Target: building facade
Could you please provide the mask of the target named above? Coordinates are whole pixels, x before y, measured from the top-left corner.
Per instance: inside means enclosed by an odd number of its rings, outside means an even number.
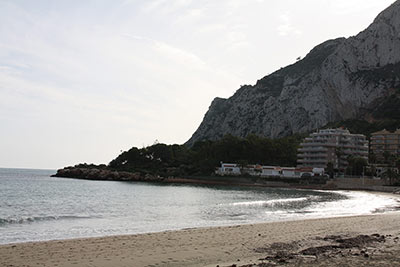
[[[321,176],[324,175],[324,170],[319,168],[306,167],[302,168],[289,167],[271,166],[252,165],[240,166],[239,164],[231,163],[221,163],[221,167],[216,168],[215,174],[222,176],[234,176],[247,175],[266,178],[271,177],[297,178],[317,176]]]
[[[217,169],[216,174],[221,175],[231,175],[236,176],[241,175],[241,169],[239,165],[234,163],[221,163],[221,167]]]
[[[347,158],[350,156],[360,157],[368,160],[368,142],[363,134],[352,134],[346,129],[339,128],[337,129],[326,129],[313,133],[302,142],[298,151],[298,167],[303,167],[326,168],[330,161],[335,169],[343,170],[348,166]]]
[[[387,131],[385,128],[384,130],[376,132],[371,134],[371,140],[370,147],[371,151],[375,154],[378,159],[383,159],[384,157],[384,153],[387,152],[393,155],[400,156],[400,129],[398,129],[394,132]]]

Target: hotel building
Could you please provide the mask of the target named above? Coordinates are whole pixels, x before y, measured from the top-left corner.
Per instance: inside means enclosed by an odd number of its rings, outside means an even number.
[[[298,167],[303,167],[326,168],[330,161],[335,169],[343,170],[348,166],[347,157],[352,156],[361,157],[368,160],[368,142],[363,134],[352,134],[346,129],[339,128],[337,129],[326,129],[313,133],[302,142],[298,151]]]
[[[370,148],[371,150],[377,157],[378,158],[382,159],[383,157],[384,152],[388,152],[393,155],[400,156],[400,129],[398,129],[394,132],[390,132],[385,129],[384,130],[376,132],[371,134],[371,139]]]

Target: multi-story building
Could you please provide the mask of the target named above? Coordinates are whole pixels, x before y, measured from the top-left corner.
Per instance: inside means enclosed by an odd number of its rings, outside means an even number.
[[[384,154],[384,152],[389,152],[391,154],[398,156],[400,155],[400,129],[398,129],[394,132],[387,131],[385,128],[384,130],[376,132],[371,134],[371,139],[370,148],[373,153],[378,157],[376,158],[382,159]]]
[[[313,133],[302,142],[298,151],[298,167],[303,167],[326,168],[330,161],[335,169],[343,170],[348,166],[347,158],[350,156],[361,157],[368,160],[368,142],[363,134],[351,134],[347,129],[340,128],[336,129],[326,129]]]

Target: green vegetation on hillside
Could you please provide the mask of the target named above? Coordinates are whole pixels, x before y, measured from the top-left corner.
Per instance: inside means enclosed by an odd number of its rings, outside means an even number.
[[[138,148],[134,147],[129,150],[122,153],[108,164],[109,169],[145,173],[167,177],[174,176],[211,175],[221,162],[227,162],[238,163],[242,165],[253,164],[288,166],[296,166],[297,154],[297,148],[303,139],[308,134],[296,135],[278,139],[271,139],[251,134],[244,138],[237,137],[230,135],[225,135],[222,139],[215,141],[201,141],[197,142],[191,147],[183,145],[168,145],[159,143],[143,148]],[[370,137],[371,133],[384,129],[393,130],[400,128],[400,120],[388,119],[372,123],[362,120],[352,120],[340,121],[328,124],[323,128],[332,128],[345,127],[352,133],[359,133]],[[356,174],[361,173],[359,165],[364,165],[356,163],[352,172]]]
[[[98,167],[111,170],[137,172],[144,174],[159,175],[163,177],[195,176],[200,175],[209,175],[213,174],[216,167],[220,166],[220,162],[233,163],[237,163],[243,166],[249,164],[273,165],[286,166],[297,166],[297,150],[301,142],[308,134],[298,134],[283,138],[275,139],[266,138],[251,134],[244,138],[237,137],[230,135],[226,135],[219,140],[213,141],[198,141],[191,147],[184,145],[169,145],[158,143],[147,147],[139,148],[133,147],[129,150],[122,153],[107,165],[99,165],[99,166],[83,164],[75,166],[78,167],[91,168]],[[352,133],[364,134],[369,138],[372,133],[381,130],[385,128],[392,131],[400,127],[400,120],[390,119],[386,119],[370,123],[364,120],[352,120],[340,121],[327,124],[324,128],[334,128],[343,127],[348,129]],[[355,158],[350,158],[349,163],[348,174],[356,175],[360,175],[367,164],[366,160]],[[328,170],[329,173],[334,171],[332,165]]]
[[[122,153],[115,159],[110,162],[108,167],[115,170],[121,170],[155,174],[163,176],[206,175],[210,175],[221,162],[233,162],[243,164],[257,164],[270,165],[295,166],[297,157],[297,148],[304,136],[297,135],[279,139],[273,139],[265,138],[254,135],[250,135],[245,138],[241,138],[230,135],[226,135],[222,139],[215,141],[201,141],[196,143],[190,148],[184,145],[177,145],[155,144],[141,149],[134,147],[129,150]]]

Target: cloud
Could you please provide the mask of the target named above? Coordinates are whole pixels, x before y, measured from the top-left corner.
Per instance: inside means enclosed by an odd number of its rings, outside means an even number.
[[[291,17],[289,13],[284,13],[286,14],[281,14],[279,17],[280,24],[277,28],[277,31],[280,36],[286,36],[294,34],[295,35],[301,35],[302,33],[302,31],[298,29],[293,25]]]
[[[177,63],[181,65],[186,68],[203,70],[207,68],[206,64],[204,61],[194,54],[178,48],[167,44],[163,42],[159,41],[155,42],[155,47],[158,52],[169,61]]]
[[[204,21],[205,17],[205,10],[201,8],[193,8],[191,9],[185,10],[181,15],[177,16],[173,24],[175,25],[179,24],[182,25],[191,23],[195,23],[199,21]]]
[[[324,0],[327,2],[326,5],[337,14],[344,15],[354,14],[355,11],[360,12],[364,12],[374,10],[374,13],[382,11],[383,9],[387,7],[392,3],[393,3],[393,0],[383,0],[379,1],[369,0],[351,0],[353,1],[343,0],[330,1]]]
[[[152,0],[150,1],[146,1],[146,2],[143,8],[148,13],[157,11],[158,12],[163,13],[164,15],[172,13],[174,13],[187,7],[191,5],[192,1],[193,0]]]
[[[109,146],[106,154],[112,155],[122,147],[152,143],[156,138],[164,142],[184,143],[199,124],[211,101],[216,96],[229,97],[241,84],[254,82],[265,74],[289,63],[297,56],[304,53],[331,33],[329,27],[313,28],[313,21],[306,21],[310,14],[323,13],[322,6],[331,2],[346,9],[358,7],[343,0],[338,2],[313,0],[308,4],[293,1],[233,0],[205,1],[181,0],[152,0],[92,1],[61,1],[55,5],[47,1],[21,1],[0,1],[0,117],[10,123],[9,131],[16,131],[28,123],[36,134],[28,138],[27,132],[21,130],[19,140],[42,140],[30,145],[31,150],[48,145],[40,133],[47,136],[43,125],[59,130],[50,132],[59,139],[60,151],[70,149],[72,153],[85,153],[85,157],[101,163],[111,158],[99,158],[96,147]],[[9,135],[0,139],[0,145],[20,142]],[[337,32],[341,32],[349,22],[343,19]],[[349,18],[353,27],[357,27],[358,19]],[[326,20],[333,21],[332,12],[328,12]],[[381,1],[368,0],[368,6]],[[313,29],[312,35],[306,35],[306,29]],[[361,0],[354,0],[350,2],[362,4]],[[297,38],[301,34],[304,29],[304,38]],[[298,41],[293,48],[293,37]],[[280,50],[288,51],[288,53],[275,53]],[[49,159],[52,155],[43,155]]]
[[[26,14],[33,23],[22,23],[20,17],[7,18],[14,27],[16,34],[4,28],[0,30],[1,36],[0,43],[2,49],[0,53],[0,96],[8,96],[2,98],[2,103],[9,102],[0,108],[2,114],[14,114],[15,121],[23,121],[26,114],[38,114],[42,121],[53,123],[56,115],[66,126],[71,123],[74,116],[81,125],[103,122],[102,131],[117,135],[117,133],[107,129],[107,125],[120,128],[135,128],[135,136],[125,141],[132,145],[147,142],[155,136],[168,142],[184,142],[190,135],[201,119],[212,98],[232,88],[235,83],[239,84],[238,77],[207,63],[201,56],[178,45],[146,36],[135,30],[127,31],[128,27],[115,27],[115,25],[90,25],[78,20],[70,20],[67,28],[63,28],[64,18],[57,20],[51,16],[36,20],[32,14]],[[90,136],[81,136],[83,141]],[[161,138],[159,132],[166,132]],[[16,110],[21,110],[17,115]]]

